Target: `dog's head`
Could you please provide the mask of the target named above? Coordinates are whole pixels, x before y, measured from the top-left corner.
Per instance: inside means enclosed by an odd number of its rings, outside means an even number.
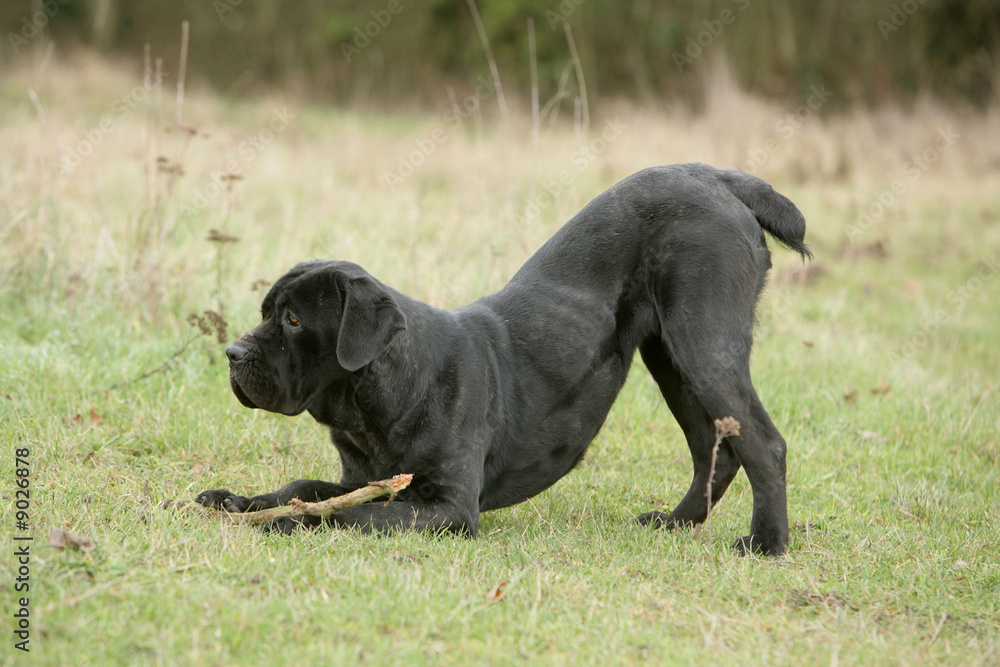
[[[388,347],[395,336],[406,328],[406,319],[391,291],[358,265],[339,261],[315,261],[298,264],[274,284],[261,304],[262,323],[228,347],[226,352],[230,362],[230,380],[233,391],[243,405],[289,415],[300,414],[320,392],[366,366]]]

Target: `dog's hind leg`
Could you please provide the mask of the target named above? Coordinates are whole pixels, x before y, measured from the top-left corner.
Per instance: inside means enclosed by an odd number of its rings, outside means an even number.
[[[740,435],[727,437],[719,447],[712,489],[713,504],[719,500],[741,465],[746,471],[753,491],[753,513],[749,535],[739,540],[734,546],[743,553],[752,551],[774,556],[785,552],[788,540],[785,452],[786,444],[756,394],[749,373],[750,337],[733,330],[719,330],[717,338],[705,333],[673,330],[668,343],[650,342],[641,347],[642,355],[685,434],[693,457],[694,473],[690,490],[670,514],[652,513],[640,517],[640,521],[672,527],[681,524],[696,524],[706,519],[706,492],[714,435],[714,419],[732,415],[740,424]]]
[[[753,508],[750,533],[733,544],[741,553],[754,552],[776,557],[786,551],[789,538],[786,491],[786,442],[775,426],[759,399],[750,380],[748,365],[745,371],[735,369],[730,378],[698,390],[699,399],[709,413],[717,417],[734,416],[740,424],[740,435],[727,437],[728,441],[747,474],[753,492]]]
[[[657,383],[668,405],[685,435],[691,453],[694,469],[690,488],[675,509],[669,513],[654,511],[636,517],[640,523],[671,528],[702,523],[706,519],[707,511],[706,493],[709,476],[711,472],[711,456],[715,438],[714,421],[699,400],[692,386],[686,383],[667,354],[665,345],[658,340],[652,339],[641,346],[640,353],[647,368]],[[713,506],[720,500],[740,468],[740,462],[729,443],[724,440],[718,449],[712,484],[712,502]]]

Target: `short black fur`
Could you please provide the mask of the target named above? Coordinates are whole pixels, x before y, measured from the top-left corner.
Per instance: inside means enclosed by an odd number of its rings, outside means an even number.
[[[727,438],[719,449],[712,494],[717,503],[742,465],[753,488],[753,512],[749,535],[736,542],[737,549],[777,556],[786,550],[788,539],[785,481],[785,442],[756,395],[749,372],[755,307],[771,262],[763,230],[807,258],[804,218],[794,205],[757,177],[736,171],[691,164],[647,169],[623,181],[592,201],[535,253],[502,290],[454,311],[439,310],[388,288],[355,264],[341,261],[302,262],[277,281],[263,301],[261,324],[228,348],[232,388],[243,405],[291,415],[305,411],[330,428],[343,465],[339,483],[300,479],[273,493],[247,498],[223,490],[203,492],[197,502],[238,512],[287,504],[292,497],[315,502],[399,473],[414,473],[414,483],[391,504],[371,503],[333,514],[331,524],[381,531],[404,527],[443,529],[475,536],[480,513],[521,502],[549,487],[575,466],[601,427],[626,378],[637,349],[685,434],[695,467],[690,489],[673,511],[644,513],[638,521],[667,528],[698,524],[706,518],[705,494],[716,418],[733,415],[741,424],[740,435]],[[302,517],[275,521],[270,528],[287,532],[317,521]]]

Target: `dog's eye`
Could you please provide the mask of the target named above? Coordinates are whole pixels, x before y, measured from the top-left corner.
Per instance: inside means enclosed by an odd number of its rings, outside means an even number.
[[[300,323],[299,319],[293,315],[289,313],[286,317],[286,321],[292,326],[298,326]]]

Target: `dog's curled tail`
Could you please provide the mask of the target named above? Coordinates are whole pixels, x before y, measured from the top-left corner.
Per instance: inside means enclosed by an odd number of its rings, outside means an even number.
[[[761,227],[782,244],[801,254],[804,259],[813,257],[804,240],[806,226],[804,217],[793,202],[773,189],[770,185],[758,177],[736,170],[720,170],[719,179],[729,190],[736,197],[752,211]]]

